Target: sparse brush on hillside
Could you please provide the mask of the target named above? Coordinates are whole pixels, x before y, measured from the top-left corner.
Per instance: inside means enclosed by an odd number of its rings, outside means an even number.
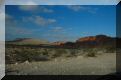
[[[20,48],[14,47],[6,47],[6,53],[5,51],[6,55],[6,61],[7,65],[9,63],[14,63],[19,62],[17,63],[21,62],[30,61],[28,62],[37,61],[46,61],[51,60],[58,57],[64,57],[62,58],[66,57],[64,58],[69,57],[73,57],[81,55],[83,56],[84,55],[86,57],[96,57],[99,51],[101,51],[101,54],[107,52],[107,53],[111,52],[115,52],[115,49],[113,48],[114,49],[110,48],[103,48],[105,49],[101,48],[100,49],[96,48],[86,48],[76,49],[72,49],[56,48],[44,48],[40,47],[36,48],[30,47],[18,47]]]
[[[56,48],[36,48],[26,47],[23,47],[19,48],[6,48],[6,63],[12,63],[21,62],[30,61],[28,62],[37,61],[46,61],[54,58],[61,57],[73,57],[78,55],[78,49],[65,49],[61,48],[63,49],[59,48],[60,49]]]
[[[97,53],[97,50],[95,48],[91,49],[93,48],[85,50],[85,57],[96,57]]]
[[[106,47],[105,50],[106,53],[116,53],[116,48],[112,47]]]
[[[27,48],[8,48],[10,49],[6,49],[6,63],[12,63],[19,62],[30,61],[28,62],[35,61],[45,61],[49,60],[48,54],[48,50],[47,52],[45,48],[45,51],[43,51],[40,49],[41,50],[37,49],[33,49],[29,48],[31,49]]]
[[[53,49],[52,52],[53,50],[52,56],[51,54],[52,58],[61,57],[65,57],[69,55],[71,54],[69,54],[67,49]]]

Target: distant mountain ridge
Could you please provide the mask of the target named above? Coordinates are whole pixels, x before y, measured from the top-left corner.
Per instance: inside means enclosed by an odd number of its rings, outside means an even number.
[[[7,43],[16,44],[20,44],[21,45],[26,44],[30,45],[28,44],[34,45],[45,44],[49,44],[49,42],[45,40],[42,40],[30,38],[18,38],[12,41],[7,41]]]
[[[83,37],[77,40],[76,42],[80,42],[89,41],[102,41],[103,39],[103,41],[111,38],[111,37],[104,35],[95,35],[97,36],[93,36]]]
[[[29,38],[18,38],[14,40],[9,42],[9,43],[20,44],[24,45],[25,44],[29,44],[36,45],[34,44],[38,45],[45,44],[49,46],[51,45],[52,46],[69,47],[75,47],[73,48],[78,47],[76,48],[81,47],[116,47],[116,38],[104,35],[98,35],[94,36],[90,36],[84,37],[78,39],[74,42],[69,42],[59,41],[53,42],[51,43],[45,40],[41,40]]]
[[[112,47],[110,46],[115,47],[116,45],[116,38],[111,37],[104,35],[97,35],[95,36],[90,36],[81,38],[76,41],[77,46],[81,46],[82,45],[86,47],[90,46],[91,47],[96,47],[105,46],[110,47],[108,46]]]

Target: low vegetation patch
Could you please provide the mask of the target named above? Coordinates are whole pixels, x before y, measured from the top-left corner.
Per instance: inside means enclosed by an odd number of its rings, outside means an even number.
[[[84,53],[85,57],[96,57],[97,53],[97,51],[94,47],[94,49],[89,49],[85,50],[85,55]]]
[[[62,58],[66,57],[64,58],[69,57],[73,57],[81,55],[84,55],[86,57],[96,57],[98,52],[101,51],[103,52],[101,53],[112,52],[112,53],[115,52],[115,49],[109,48],[102,48],[104,49],[100,48],[101,49],[93,48],[86,48],[76,49],[72,49],[56,48],[46,48],[40,47],[36,48],[30,47],[18,47],[20,48],[16,47],[6,47],[6,52],[5,50],[6,56],[5,54],[6,58],[6,64],[21,63],[27,61],[31,62],[36,61],[46,61],[51,60],[58,57],[64,57]]]

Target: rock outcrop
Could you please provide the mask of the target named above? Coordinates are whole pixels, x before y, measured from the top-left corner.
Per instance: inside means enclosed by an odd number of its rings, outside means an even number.
[[[99,35],[95,36],[92,36],[81,38],[76,41],[76,46],[80,47],[78,46],[87,47],[105,47],[103,46],[108,47],[110,46],[111,48],[112,46],[115,47],[116,43],[116,39],[105,35]]]

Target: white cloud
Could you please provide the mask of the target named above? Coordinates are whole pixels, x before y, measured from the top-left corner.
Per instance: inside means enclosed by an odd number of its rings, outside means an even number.
[[[50,13],[55,12],[51,9],[49,9],[43,6],[33,5],[20,5],[19,8],[21,10],[26,11],[39,12]]]
[[[92,13],[97,13],[95,12],[99,9],[97,8],[93,8],[86,6],[74,5],[70,5],[66,6],[67,8],[76,12],[81,11],[86,11]]]
[[[32,16],[30,17],[23,17],[23,21],[32,22],[38,25],[43,27],[47,26],[56,22],[56,20],[55,19],[45,18],[44,18],[40,16]]]
[[[11,35],[29,35],[33,33],[33,32],[27,29],[16,26],[14,27],[7,27],[6,32],[6,34],[10,34],[8,35],[7,36],[7,37]]]
[[[14,16],[7,14],[5,14],[5,26],[7,27],[6,30],[8,27],[12,27],[12,28],[17,26],[19,23],[18,21],[14,19]]]
[[[22,10],[27,11],[31,11],[39,9],[38,8],[38,6],[36,5],[21,5],[18,7]]]
[[[25,36],[23,35],[27,36],[25,35],[29,36],[35,32],[34,30],[30,30],[25,27],[25,29],[22,25],[22,28],[19,24],[21,23],[17,20],[14,20],[16,19],[12,16],[8,14],[6,14],[6,38],[10,37],[10,35],[13,36],[17,36],[21,35]],[[56,21],[57,20],[53,19],[44,18],[40,16],[32,16],[30,17],[24,17],[22,20],[26,23],[33,23],[40,26],[46,26],[56,22]],[[3,16],[2,14],[0,17]],[[2,30],[1,28],[0,30]]]
[[[45,26],[56,22],[56,20],[54,19],[46,19],[42,17],[38,16],[36,16],[35,19],[32,20],[35,20],[35,23],[41,26]]]
[[[31,30],[30,32],[29,29],[24,28],[19,25],[20,22],[14,19],[14,17],[8,14],[5,15],[6,17],[5,16],[6,20],[6,34],[10,34],[6,36],[9,37],[11,36],[9,35],[23,35],[28,34],[26,35],[31,34],[32,34]]]
[[[53,32],[56,34],[56,33],[65,34],[69,31],[70,31],[74,30],[71,28],[67,28],[59,26],[54,26],[56,27],[50,27],[52,28],[48,31]]]
[[[74,11],[84,10],[85,8],[81,6],[77,5],[70,5],[72,6],[68,6],[66,7]]]
[[[56,32],[63,32],[65,30],[61,27],[54,27],[49,31]]]
[[[44,7],[40,7],[40,10],[46,13],[50,13],[55,12],[51,9],[48,9]]]

